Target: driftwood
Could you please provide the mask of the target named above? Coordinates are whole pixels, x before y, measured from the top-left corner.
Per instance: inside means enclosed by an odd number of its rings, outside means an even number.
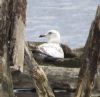
[[[61,60],[60,60],[53,62],[48,62],[50,63],[46,62],[40,61],[41,62],[37,61],[40,65],[43,65],[40,67],[43,67],[43,69],[47,75],[49,81],[52,88],[53,89],[75,89],[77,80],[77,76],[79,69],[81,61],[80,63],[80,57],[76,57],[78,58],[72,58]],[[24,72],[23,74],[19,74],[19,76],[16,72],[16,75],[13,75],[14,88],[34,88],[35,86],[34,84],[33,86],[32,79],[30,76],[29,69],[27,68],[31,68],[29,66],[31,63],[31,61],[27,59],[27,55],[26,53],[25,56],[26,57],[25,60],[24,59],[26,66],[25,64]],[[81,52],[83,52],[79,49],[73,51],[79,53]],[[27,54],[29,55],[31,60],[33,59],[34,61],[33,56],[32,58],[30,54]],[[33,62],[33,66],[35,64],[37,64]],[[58,67],[54,67],[54,65],[56,66],[60,66]],[[78,67],[77,69],[74,67]],[[32,66],[31,69],[33,68]],[[63,68],[66,67],[68,68]]]
[[[24,57],[25,61],[25,64],[27,64],[29,69],[30,76],[32,79],[34,83],[37,93],[39,97],[55,97],[52,90],[50,86],[47,78],[42,68],[39,67],[37,63],[31,55],[32,55],[27,46],[25,46],[25,59]]]
[[[70,68],[59,67],[49,66],[42,66],[43,69],[48,78],[50,84],[53,90],[54,89],[66,89],[64,90],[71,89],[75,89],[76,87],[76,85],[78,77],[79,69],[75,68],[74,69]],[[36,87],[32,85],[32,78],[31,78],[29,73],[28,68],[29,67],[25,66],[25,70],[24,73],[19,75],[17,74],[13,76],[14,88],[33,88]]]
[[[100,5],[97,10],[96,16],[94,21],[91,27],[90,34],[88,35],[90,35],[88,39],[86,44],[86,48],[85,50],[83,63],[79,74],[79,78],[76,92],[75,97],[90,97],[91,95],[92,90],[93,88],[95,75],[97,71],[97,64],[100,52]]]
[[[67,58],[58,60],[54,60],[46,62],[48,61],[46,60],[47,61],[43,60],[42,61],[37,59],[37,62],[41,65],[46,66],[44,65],[53,66],[61,67],[70,68],[80,68],[82,66],[80,64],[82,63],[82,59],[78,57],[74,58]]]
[[[71,91],[76,90],[76,87],[78,78],[79,68],[66,68],[62,67],[48,66],[41,66],[43,69],[45,73],[46,74],[49,81],[50,85],[53,90],[64,90],[68,91],[67,90],[71,92]],[[14,88],[18,89],[22,88],[23,89],[35,89],[35,85],[34,85],[31,77],[30,76],[29,71],[27,65],[26,65],[24,69],[25,70],[24,73],[17,72],[15,76],[15,73],[13,76],[13,80]],[[100,84],[100,77],[99,80],[97,76],[95,79],[95,83],[94,90],[97,90],[98,92],[98,84]]]

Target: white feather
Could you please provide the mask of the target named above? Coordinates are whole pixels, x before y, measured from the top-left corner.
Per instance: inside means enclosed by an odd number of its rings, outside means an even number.
[[[64,53],[60,45],[60,36],[59,32],[58,32],[55,30],[52,30],[48,31],[48,33],[44,36],[48,38],[48,42],[40,45],[38,47],[39,51],[40,51],[45,54],[49,55],[55,58],[64,58]],[[50,33],[51,32],[51,35]]]

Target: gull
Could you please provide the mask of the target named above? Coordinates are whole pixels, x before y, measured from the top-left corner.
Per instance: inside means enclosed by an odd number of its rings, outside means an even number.
[[[64,58],[64,53],[62,47],[61,49],[60,40],[60,33],[58,31],[54,30],[49,30],[46,34],[38,36],[41,38],[44,37],[48,39],[48,41],[47,42],[42,44],[37,47],[38,50],[43,54],[45,55],[43,56],[49,56],[53,58]]]

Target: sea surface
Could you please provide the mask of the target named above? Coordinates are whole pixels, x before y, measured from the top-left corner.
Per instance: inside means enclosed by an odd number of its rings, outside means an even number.
[[[76,48],[84,46],[85,43],[88,36],[89,31],[91,24],[91,23],[95,17],[95,15],[98,4],[100,4],[100,0],[26,0],[28,1],[27,8],[27,17],[26,28],[25,39],[28,41],[46,41],[48,40],[41,38],[41,40],[38,36],[45,33],[49,30],[54,29],[59,31],[61,35],[61,42],[68,45],[72,48]]]

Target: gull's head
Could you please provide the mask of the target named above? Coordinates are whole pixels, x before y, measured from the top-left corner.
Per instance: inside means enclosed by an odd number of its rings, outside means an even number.
[[[54,30],[49,30],[46,34],[38,36],[41,37],[46,37],[48,40],[48,42],[53,43],[60,43],[60,33],[58,31]]]

